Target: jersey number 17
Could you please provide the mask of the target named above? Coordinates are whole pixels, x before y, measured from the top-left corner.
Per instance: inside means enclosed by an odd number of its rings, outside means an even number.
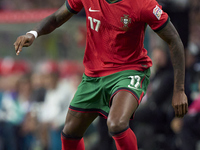
[[[89,16],[88,15],[89,22],[90,20],[90,25],[91,29],[96,31],[97,33],[99,30],[99,26],[100,28],[101,21],[96,19]],[[94,29],[94,24],[96,24],[96,25]]]

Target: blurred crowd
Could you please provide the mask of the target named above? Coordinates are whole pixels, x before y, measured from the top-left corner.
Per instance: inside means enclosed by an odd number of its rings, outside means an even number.
[[[67,61],[59,62],[50,60],[46,61],[38,62],[38,64],[30,64],[26,61],[16,61],[11,58],[5,58],[0,61],[0,136],[0,150],[43,150],[48,149],[57,150],[61,148],[60,134],[64,124],[65,118],[68,108],[68,106],[75,92],[77,87],[81,80],[83,69],[82,65],[75,61]]]
[[[61,6],[65,1],[61,0],[44,0],[46,1],[37,0],[31,1],[33,0],[0,0],[0,9],[5,10],[23,10],[38,9],[53,8],[57,8]]]
[[[133,125],[133,129],[135,132],[138,139],[138,144],[141,150],[199,150],[200,138],[200,104],[200,49],[197,45],[193,43],[189,43],[186,52],[186,83],[185,87],[186,93],[188,97],[189,107],[189,113],[183,118],[174,118],[174,111],[171,105],[171,102],[173,94],[173,81],[174,83],[173,74],[173,70],[172,66],[170,62],[169,53],[165,48],[161,47],[155,47],[152,52],[152,58],[154,66],[152,70],[152,75],[150,80],[150,84],[148,88],[147,93],[142,102],[142,103],[136,112]]]

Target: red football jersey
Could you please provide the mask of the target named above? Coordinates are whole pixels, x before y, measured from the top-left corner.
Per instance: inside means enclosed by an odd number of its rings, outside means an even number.
[[[78,13],[84,6],[86,14],[87,37],[85,53],[83,62],[85,67],[85,75],[93,77],[98,77],[108,75],[119,71],[128,70],[132,70],[143,71],[148,68],[152,66],[152,61],[147,55],[147,51],[145,50],[143,45],[145,29],[147,24],[155,31],[158,31],[165,27],[169,20],[168,15],[163,11],[161,6],[154,0],[118,0],[113,3],[109,2],[109,0],[67,0],[66,5],[68,10],[73,13]]]

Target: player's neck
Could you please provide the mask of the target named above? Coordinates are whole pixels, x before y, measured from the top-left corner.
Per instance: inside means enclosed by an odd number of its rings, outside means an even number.
[[[122,0],[106,0],[107,2],[111,3],[115,3]]]

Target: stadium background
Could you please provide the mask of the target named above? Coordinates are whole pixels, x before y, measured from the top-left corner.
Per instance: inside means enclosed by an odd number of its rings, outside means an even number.
[[[23,49],[19,56],[16,56],[13,44],[18,36],[24,34],[32,29],[40,20],[56,11],[65,1],[59,0],[56,1],[52,0],[37,0],[33,1],[29,0],[0,0],[0,150],[55,150],[60,149],[60,132],[63,126],[67,107],[81,79],[81,75],[83,71],[82,61],[84,52],[86,37],[85,20],[84,9],[77,15],[73,16],[68,22],[49,35],[38,38],[31,47]],[[200,67],[199,62],[200,54],[199,50],[200,42],[200,4],[199,0],[174,0],[174,3],[170,0],[157,0],[169,14],[172,21],[176,27],[184,42],[185,50],[187,55],[192,55],[192,59],[188,65],[187,73],[191,79],[187,83],[188,95],[191,103],[199,97],[198,86]],[[160,47],[166,50],[166,46],[150,28],[148,27],[144,45],[148,49],[148,53],[151,57],[154,47]],[[98,123],[97,119],[89,129],[85,135],[86,149],[90,150],[94,149],[94,145],[99,142]],[[175,139],[179,139],[180,129],[184,121],[173,121],[176,126],[172,128]],[[200,150],[199,142],[194,142],[196,150]],[[152,76],[156,73],[156,68],[152,67]],[[175,144],[176,150],[183,150],[177,145],[181,144]],[[56,88],[52,87],[55,81]],[[148,100],[147,96],[144,100]],[[197,137],[196,141],[200,141]],[[49,96],[54,98],[54,101]]]

